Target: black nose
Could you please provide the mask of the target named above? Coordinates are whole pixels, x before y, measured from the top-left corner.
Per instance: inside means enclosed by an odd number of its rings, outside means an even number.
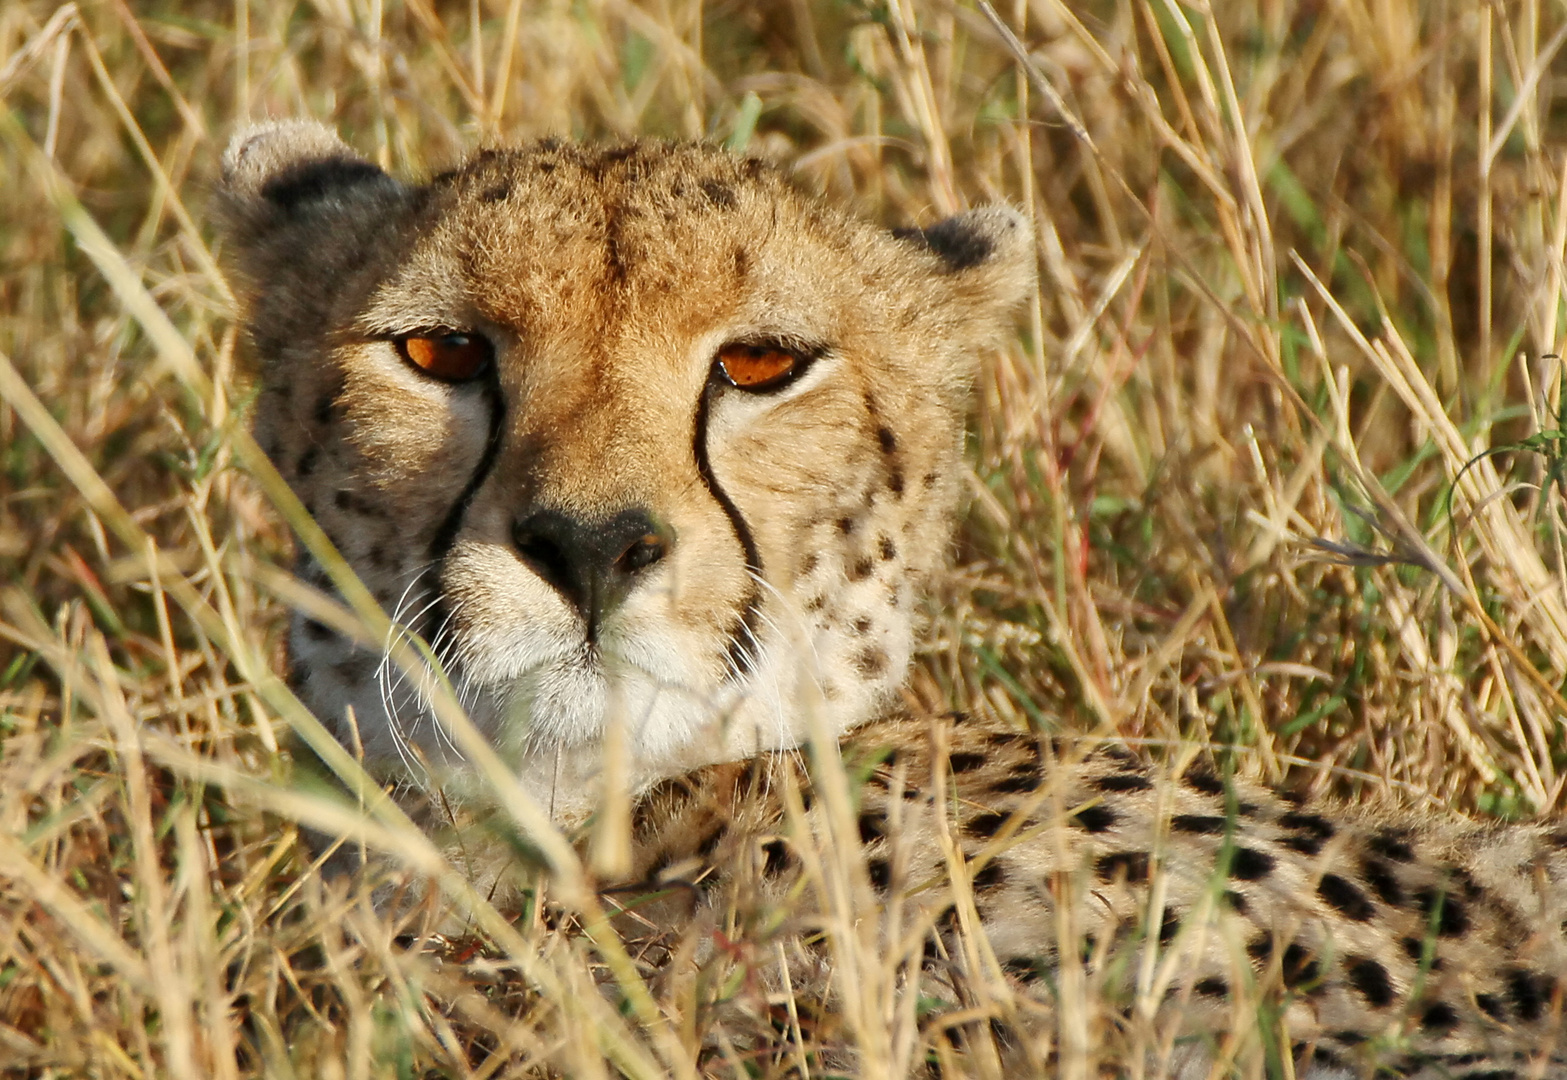
[[[590,641],[596,637],[600,621],[629,594],[641,573],[664,558],[674,543],[671,531],[658,526],[646,512],[628,509],[606,520],[584,521],[553,510],[539,510],[515,521],[511,534],[516,550],[531,569],[558,591],[583,617]]]

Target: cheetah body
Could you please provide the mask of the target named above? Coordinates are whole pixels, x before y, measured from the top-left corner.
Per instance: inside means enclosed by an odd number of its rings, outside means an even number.
[[[567,819],[595,803],[606,735],[622,737],[631,765],[614,780],[640,796],[633,821],[636,878],[677,888],[661,910],[677,928],[783,908],[813,887],[808,839],[864,849],[861,884],[896,904],[928,954],[921,970],[942,1001],[974,1002],[973,982],[991,968],[1028,1017],[1096,979],[1124,1004],[1122,1024],[1164,1023],[1164,1063],[1192,1077],[1223,1061],[1236,1009],[1272,1003],[1300,1076],[1567,1077],[1562,991],[1567,970],[1567,846],[1560,831],[1342,806],[1302,806],[1184,759],[1153,765],[1114,746],[1033,735],[983,721],[887,719],[916,644],[916,597],[943,560],[960,486],[965,393],[979,352],[998,337],[1032,280],[1031,249],[1018,215],[994,208],[895,236],[799,195],[773,168],[701,148],[642,142],[595,149],[552,143],[484,154],[420,187],[392,180],[317,125],[285,122],[242,133],[227,154],[222,199],[262,374],[256,433],[284,476],[380,603],[439,657],[469,713],[533,793]],[[323,722],[429,790],[462,790],[465,773],[417,678],[390,669],[378,649],[301,615],[289,638],[292,684]],[[483,371],[436,379],[409,361],[409,342],[457,333],[492,349]],[[839,738],[865,782],[833,809],[795,748]],[[789,379],[755,393],[721,366],[732,347],[794,357]],[[1020,1060],[1048,1068],[1050,1037],[1014,1032]],[[831,985],[803,959],[796,985]],[[330,591],[321,569],[305,557],[301,576]]]

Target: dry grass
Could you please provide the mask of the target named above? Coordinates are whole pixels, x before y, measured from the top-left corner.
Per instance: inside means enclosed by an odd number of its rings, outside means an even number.
[[[361,826],[290,784],[276,748],[286,729],[310,724],[272,677],[288,590],[280,499],[242,434],[244,391],[230,301],[205,228],[206,192],[225,135],[243,118],[304,113],[328,119],[385,165],[418,172],[483,141],[630,131],[711,138],[793,159],[800,180],[890,222],[925,221],[967,203],[1008,199],[1038,223],[1043,287],[1017,344],[986,366],[974,419],[972,509],[913,691],[925,702],[1166,745],[1200,739],[1263,777],[1356,797],[1383,793],[1508,816],[1561,811],[1566,763],[1567,571],[1563,556],[1567,405],[1558,362],[1567,293],[1567,73],[1560,8],[1536,2],[1101,2],[1003,1],[1001,15],[1025,45],[1025,69],[982,10],[944,1],[502,0],[248,4],[11,1],[0,9],[0,663],[0,1075],[120,1077],[630,1075],[888,1074],[929,1052],[955,1075],[997,1075],[980,1042],[956,1057],[953,1018],[928,1020],[862,930],[842,930],[845,997],[837,1022],[814,1027],[766,979],[791,943],[788,928],[734,928],[694,976],[643,984],[663,955],[622,951],[567,846],[540,827],[542,905],[457,943],[422,936],[436,893],[399,922],[377,916],[364,891],[325,886],[296,843],[292,819],[347,826],[460,895],[464,885],[388,807]],[[1118,1014],[1091,994],[1058,1010],[1061,1074],[1143,1068],[1149,1043],[1113,1036]],[[1278,1072],[1262,1038],[1236,1050],[1237,1073]],[[1021,1008],[999,984],[968,1021]],[[850,891],[831,910],[848,927],[866,900]],[[823,857],[822,881],[846,873],[842,850]]]

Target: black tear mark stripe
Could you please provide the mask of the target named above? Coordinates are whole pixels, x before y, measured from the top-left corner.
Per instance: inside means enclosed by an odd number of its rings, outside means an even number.
[[[432,538],[429,551],[432,561],[439,565],[448,553],[461,526],[467,510],[492,469],[501,446],[505,408],[496,367],[492,363],[488,377],[480,384],[490,410],[490,420],[485,445],[478,463]]]
[[[694,421],[693,440],[693,455],[699,475],[708,491],[727,516],[744,554],[750,587],[743,603],[736,630],[730,634],[729,659],[732,672],[737,675],[751,673],[759,658],[759,638],[761,591],[756,583],[762,576],[762,564],[752,531],[744,517],[712,472],[707,445],[707,431],[712,399],[718,391],[717,379],[710,378],[699,399]]]
[[[427,627],[444,625],[449,614],[446,600],[440,584],[444,577],[444,561],[462,525],[467,510],[492,469],[501,444],[505,410],[496,369],[492,364],[489,374],[479,385],[489,408],[489,424],[485,443],[479,461],[432,537],[429,550],[431,565],[426,572],[432,575],[434,599],[418,621]],[[409,626],[417,633],[424,633],[418,626]],[[387,614],[395,619],[396,613],[389,610]]]
[[[449,615],[446,598],[440,583],[444,580],[444,562],[461,527],[468,508],[493,468],[502,442],[505,408],[496,366],[492,363],[488,377],[480,384],[489,409],[490,419],[485,445],[479,461],[432,538],[429,550],[432,566],[435,598],[423,621],[425,626],[444,626]]]

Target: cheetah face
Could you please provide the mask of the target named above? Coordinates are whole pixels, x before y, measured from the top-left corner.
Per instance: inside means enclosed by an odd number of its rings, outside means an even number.
[[[546,142],[518,151],[489,151],[419,187],[396,182],[314,124],[281,123],[240,135],[226,156],[222,204],[262,372],[256,432],[284,476],[396,621],[428,642],[474,719],[525,776],[569,758],[594,759],[606,724],[623,723],[640,778],[803,741],[816,715],[837,733],[882,710],[904,676],[914,645],[918,591],[942,558],[959,495],[965,394],[978,351],[1000,331],[1032,280],[1031,248],[1017,214],[992,208],[898,236],[817,205],[768,166],[702,147],[643,142],[596,149]],[[318,624],[297,618],[289,643],[296,688],[323,720],[340,723],[350,705],[367,752],[428,767],[458,765],[415,684]]]

